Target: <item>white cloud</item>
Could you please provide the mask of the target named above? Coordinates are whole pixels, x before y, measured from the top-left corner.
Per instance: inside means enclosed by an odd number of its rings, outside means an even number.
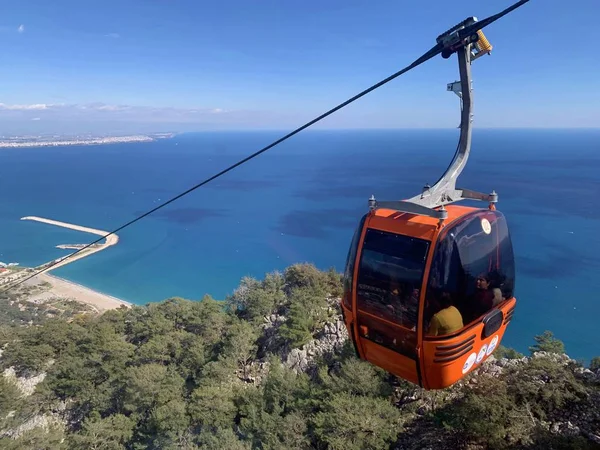
[[[0,117],[7,118],[11,117],[32,120],[52,119],[61,120],[81,119],[100,120],[135,121],[166,121],[199,122],[207,120],[212,117],[221,116],[229,112],[219,108],[185,108],[165,107],[137,106],[96,102],[97,103],[73,104],[66,104],[62,103],[52,104],[39,103],[33,104],[10,104],[0,103]]]
[[[98,103],[35,103],[29,104],[22,103],[14,104],[0,104],[0,134],[63,133],[135,133],[171,130],[184,131],[269,128],[274,126],[292,127],[305,117],[289,111],[240,110],[220,108],[215,106],[204,107],[182,107],[150,106]]]
[[[106,37],[112,38],[116,39],[121,37],[120,36],[118,33],[109,33],[104,35]]]
[[[2,103],[0,103],[0,110],[44,110],[48,108],[48,107],[53,105],[39,104],[21,105],[17,104],[13,105],[9,105]]]
[[[13,25],[0,25],[0,32],[7,33],[15,33],[13,32],[23,33],[25,30],[25,26],[22,24],[15,28],[15,26]]]

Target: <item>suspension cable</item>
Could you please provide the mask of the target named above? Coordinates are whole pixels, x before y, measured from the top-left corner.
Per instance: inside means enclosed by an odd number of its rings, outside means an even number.
[[[61,262],[76,255],[84,250],[118,232],[199,188],[267,151],[346,106],[367,94],[420,65],[437,55],[441,52],[442,46],[438,44],[408,66],[366,89],[353,97],[347,100],[270,144],[203,181],[154,208],[130,221],[92,242],[82,247],[76,251],[60,259],[57,263]],[[5,288],[4,292],[8,291],[18,286],[32,278],[50,269],[52,266],[44,268],[21,280]]]
[[[441,53],[444,48],[443,44],[439,43],[409,65],[352,97],[268,145],[212,176],[195,185],[165,202],[90,243],[78,249],[74,252],[60,259],[57,263],[61,262],[76,255],[84,250],[133,224],[179,199],[267,151],[302,131],[380,87],[420,65]],[[462,35],[471,34],[492,23],[530,0],[521,0],[498,14],[475,23],[461,30]],[[2,292],[6,292],[22,284],[32,278],[50,269],[53,266],[48,266],[17,282],[5,288]]]

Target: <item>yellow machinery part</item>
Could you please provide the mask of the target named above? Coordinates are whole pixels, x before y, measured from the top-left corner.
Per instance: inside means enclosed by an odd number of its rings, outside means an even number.
[[[482,30],[477,30],[477,34],[479,38],[475,45],[480,52],[485,53],[490,53],[493,47],[489,42],[483,33]]]

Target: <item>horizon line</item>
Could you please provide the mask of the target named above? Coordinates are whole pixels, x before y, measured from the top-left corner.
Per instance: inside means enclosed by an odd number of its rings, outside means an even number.
[[[5,138],[10,137],[10,138],[30,136],[30,137],[54,135],[58,137],[65,136],[84,135],[108,137],[141,135],[139,136],[150,136],[160,134],[171,134],[170,138],[180,135],[200,133],[256,133],[267,132],[288,133],[296,128],[233,128],[229,129],[217,128],[190,130],[181,131],[167,128],[153,130],[139,131],[83,131],[57,132],[30,132],[12,133],[0,130],[0,136]],[[394,131],[445,131],[449,132],[453,130],[460,132],[459,127],[360,127],[344,128],[340,127],[328,128],[317,127],[304,129],[301,133],[312,132],[356,132],[379,131],[385,132]],[[591,131],[600,131],[600,126],[596,127],[547,127],[541,126],[519,127],[478,127],[472,130],[472,134],[481,131]]]
[[[343,128],[308,128],[302,131],[310,131],[395,131],[402,130],[406,131],[419,130],[461,130],[457,127],[369,127],[359,128],[355,127],[349,128]],[[543,126],[517,127],[508,126],[506,127],[478,127],[472,130],[474,132],[480,130],[594,130],[600,131],[600,126],[596,127],[547,127]],[[210,132],[222,132],[255,131],[259,132],[266,131],[288,131],[293,128],[243,128],[221,129],[216,128],[212,129],[179,131],[171,131],[171,133],[180,134]],[[159,131],[147,133],[161,133]]]

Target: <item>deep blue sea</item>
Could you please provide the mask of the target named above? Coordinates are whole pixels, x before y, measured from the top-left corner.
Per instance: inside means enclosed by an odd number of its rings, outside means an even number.
[[[207,293],[220,300],[233,291],[243,276],[263,277],[264,273],[306,260],[325,270],[332,266],[342,272],[350,238],[371,194],[382,200],[405,198],[419,192],[425,183],[434,183],[448,164],[456,147],[458,130],[364,130],[358,131],[306,131],[119,233],[121,240],[118,245],[52,273],[140,305],[174,296],[199,299]],[[485,192],[495,189],[499,194],[498,209],[507,214],[517,258],[517,311],[503,343],[526,353],[534,335],[549,329],[566,344],[570,357],[587,359],[600,354],[597,336],[600,308],[600,130],[474,130],[472,156],[457,185]],[[21,216],[34,215],[106,230],[111,230],[285,134],[284,132],[229,132],[184,134],[168,140],[146,143],[0,150],[0,261],[32,266],[66,254],[54,246],[63,243],[87,243],[97,237],[44,224],[20,221]]]

